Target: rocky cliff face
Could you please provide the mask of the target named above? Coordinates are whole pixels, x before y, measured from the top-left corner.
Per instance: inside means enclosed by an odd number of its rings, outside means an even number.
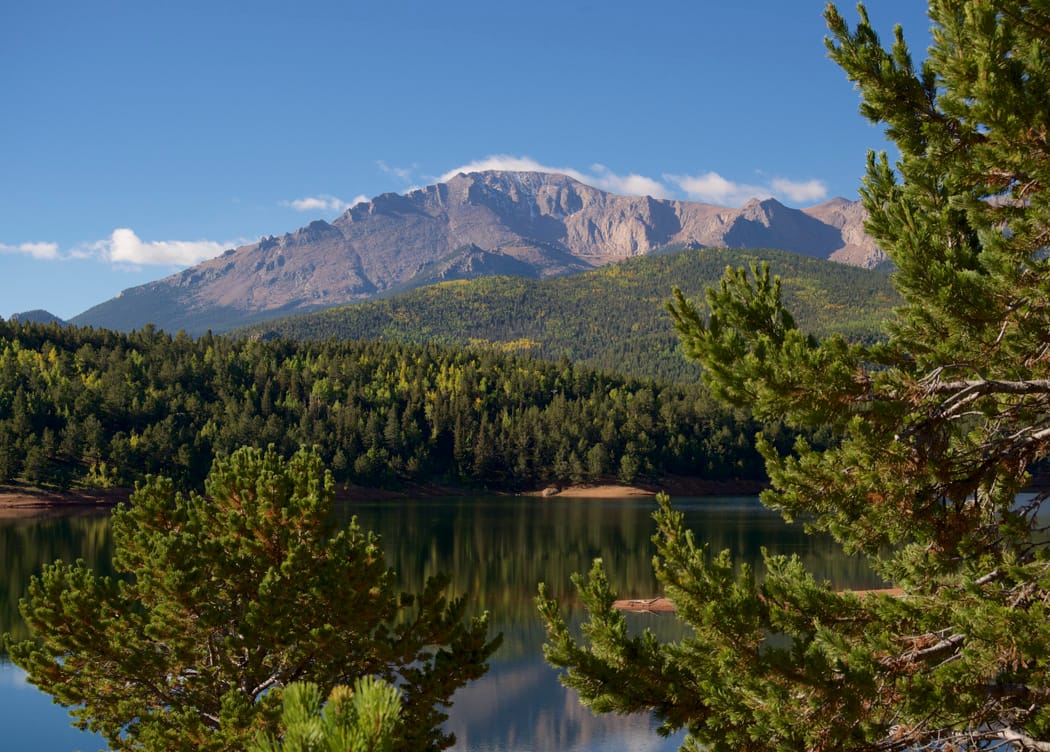
[[[874,268],[888,260],[884,252],[876,246],[872,238],[865,233],[864,226],[866,213],[861,203],[841,198],[836,198],[801,211],[807,215],[838,231],[840,245],[828,254],[829,259],[845,264],[867,268]]]
[[[129,329],[151,322],[168,330],[184,328],[193,333],[227,328],[243,322],[353,302],[438,281],[494,274],[515,274],[541,277],[574,273],[670,245],[777,248],[869,267],[878,263],[878,251],[863,232],[863,208],[840,198],[799,212],[773,200],[751,201],[739,210],[698,203],[613,195],[558,174],[495,171],[457,175],[448,181],[405,194],[384,194],[353,206],[330,224],[319,220],[296,231],[235,249],[170,277],[131,290],[76,317],[73,323]]]

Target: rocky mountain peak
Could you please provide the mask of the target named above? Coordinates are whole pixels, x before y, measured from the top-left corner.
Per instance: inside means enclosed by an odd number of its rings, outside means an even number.
[[[77,317],[73,322],[122,329],[139,327],[150,321],[168,329],[219,330],[246,321],[353,302],[442,280],[498,273],[540,277],[574,273],[670,245],[776,248],[827,258],[847,254],[849,263],[863,264],[874,247],[863,233],[863,210],[857,203],[836,199],[800,212],[773,199],[751,200],[738,209],[696,203],[607,193],[562,174],[515,171],[459,173],[448,180],[403,194],[386,193],[352,207],[330,223],[318,220],[283,236],[265,238],[160,281],[132,290]]]
[[[753,198],[744,204],[741,210],[741,217],[746,220],[759,223],[766,227],[770,227],[775,217],[782,216],[786,212],[794,211],[772,198],[759,199]]]
[[[306,243],[318,241],[327,238],[338,237],[342,237],[341,233],[337,228],[322,220],[315,220],[308,225],[295,231],[290,236],[292,243],[299,245]]]

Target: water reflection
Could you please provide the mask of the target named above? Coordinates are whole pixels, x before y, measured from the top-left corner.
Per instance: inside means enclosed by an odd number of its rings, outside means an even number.
[[[57,560],[70,561],[82,558],[98,572],[111,572],[112,541],[108,511],[91,508],[77,508],[64,510],[0,510],[0,633],[11,632],[15,638],[24,639],[28,632],[18,612],[18,601],[23,595],[31,575],[38,574],[44,566]],[[26,682],[24,673],[9,663],[5,654],[0,650],[0,726],[4,731],[3,748],[15,750],[41,750],[45,752],[69,752],[73,750],[98,750],[105,745],[101,737],[74,729],[65,709],[52,703],[51,699]]]
[[[575,500],[501,497],[497,498],[412,502],[395,506],[383,503],[349,504],[339,511],[347,519],[356,514],[361,524],[381,534],[389,561],[409,589],[419,589],[426,574],[442,571],[451,575],[455,592],[467,595],[477,608],[492,612],[493,629],[504,633],[504,644],[491,662],[489,674],[457,693],[448,727],[457,735],[459,750],[649,750],[662,752],[677,749],[682,737],[658,738],[648,717],[593,716],[542,661],[543,628],[535,611],[536,584],[543,580],[562,601],[571,624],[584,618],[569,579],[574,572],[588,572],[594,557],[603,557],[611,582],[623,597],[648,597],[660,592],[652,568],[653,499]],[[742,561],[760,569],[761,549],[799,555],[816,575],[838,587],[866,588],[880,585],[861,559],[845,556],[830,538],[806,536],[800,524],[789,526],[750,497],[726,499],[684,499],[675,501],[690,529],[716,552],[728,547]],[[635,629],[651,628],[664,641],[684,636],[673,615],[630,614],[629,621]]]
[[[28,636],[26,628],[18,612],[18,601],[22,597],[31,576],[40,572],[44,565],[60,560],[71,562],[81,557],[96,571],[108,574],[111,570],[112,542],[108,510],[82,507],[63,511],[39,509],[17,510],[0,510],[0,556],[2,560],[2,572],[0,576],[0,634],[10,632],[19,640]],[[6,660],[6,655],[0,651],[0,665]]]
[[[356,514],[361,524],[381,534],[386,555],[407,586],[418,587],[426,575],[440,570],[450,574],[458,592],[468,593],[480,608],[491,610],[496,617],[517,621],[533,619],[536,584],[544,580],[558,597],[572,600],[571,573],[588,571],[595,556],[603,558],[611,581],[625,598],[654,595],[658,586],[651,569],[654,500],[549,500],[515,497],[408,502],[394,506],[388,503],[346,504],[339,512],[344,519]],[[760,567],[760,549],[799,555],[817,576],[837,587],[872,587],[878,584],[861,558],[847,557],[829,537],[804,535],[801,525],[789,525],[749,497],[723,499],[684,499],[674,502],[699,540],[707,542],[714,553],[729,548],[739,560]]]
[[[581,500],[497,497],[344,504],[337,513],[344,522],[355,514],[363,526],[380,533],[388,559],[406,590],[419,590],[426,576],[442,571],[451,575],[454,592],[468,596],[475,609],[491,611],[493,630],[504,632],[504,644],[491,661],[490,672],[455,695],[449,727],[459,738],[455,750],[474,752],[545,750],[661,752],[677,749],[682,737],[658,738],[648,717],[595,717],[558,683],[556,673],[542,661],[543,629],[533,604],[538,582],[544,581],[563,602],[571,622],[584,617],[575,601],[569,575],[589,570],[593,558],[603,557],[611,582],[623,597],[646,597],[659,593],[651,567],[654,500],[650,499]],[[761,548],[799,555],[811,570],[837,587],[874,587],[880,585],[859,559],[847,557],[827,538],[805,536],[800,525],[788,526],[752,498],[676,499],[687,525],[716,552],[726,547],[742,560],[757,566]],[[4,567],[0,582],[0,631],[26,635],[16,606],[30,576],[55,559],[71,561],[81,557],[96,571],[109,572],[112,546],[108,514],[83,512],[69,515],[0,518],[0,555]],[[35,735],[33,749],[70,750],[69,729],[57,729],[61,736],[43,738],[51,727],[68,723],[65,712],[19,680],[20,672],[0,659],[0,707],[22,707],[28,697],[36,710],[21,710],[2,724],[16,734],[20,728]],[[673,615],[630,614],[632,627],[650,627],[664,640],[682,636]],[[99,745],[92,737],[80,734],[84,748]]]
[[[618,717],[610,716],[596,717],[578,702],[575,694],[566,690],[560,685],[554,672],[541,663],[528,659],[516,661],[495,660],[488,674],[457,693],[448,726],[457,736],[456,750],[470,750],[474,752],[502,750],[572,750],[578,752],[604,750],[674,750],[679,746],[683,735],[664,740],[656,734],[655,725],[645,716]]]

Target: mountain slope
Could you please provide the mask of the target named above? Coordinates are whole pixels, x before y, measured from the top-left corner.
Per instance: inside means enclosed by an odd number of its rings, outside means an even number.
[[[802,330],[816,334],[839,333],[851,338],[872,339],[880,335],[880,324],[899,300],[886,274],[781,251],[709,249],[663,250],[659,253],[632,259],[579,275],[539,280],[510,277],[493,277],[434,285],[394,297],[256,324],[238,333],[260,337],[281,336],[294,339],[380,340],[457,345],[482,344],[553,360],[564,356],[588,366],[630,375],[688,382],[698,378],[698,368],[682,356],[664,304],[675,285],[694,298],[706,287],[717,284],[727,266],[737,267],[768,260],[772,271],[782,277],[784,297]]]
[[[387,193],[352,207],[331,223],[316,221],[292,233],[237,248],[170,277],[132,289],[75,317],[73,323],[130,330],[151,323],[170,330],[183,328],[192,333],[226,329],[237,324],[363,300],[426,285],[440,279],[470,278],[495,273],[541,278],[577,273],[674,244],[698,246],[773,247],[823,258],[844,253],[843,260],[863,266],[866,255],[878,254],[860,228],[864,213],[851,210],[852,203],[838,200],[802,211],[786,207],[771,199],[749,202],[739,210],[698,203],[613,195],[559,174],[493,171],[458,175],[450,180],[402,195]]]
[[[10,319],[14,321],[33,322],[46,324],[55,323],[62,325],[66,323],[62,319],[46,310],[40,309],[36,309],[28,311],[11,314]]]

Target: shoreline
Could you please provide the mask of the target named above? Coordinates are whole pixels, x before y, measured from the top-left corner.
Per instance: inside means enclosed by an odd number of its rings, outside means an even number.
[[[15,520],[22,518],[94,514],[101,510],[111,509],[129,497],[132,489],[105,489],[58,491],[25,486],[9,485],[0,485],[0,519]]]
[[[122,488],[81,490],[54,490],[35,487],[6,484],[0,486],[0,508],[25,508],[84,507],[110,507],[128,499],[133,489]]]
[[[606,484],[577,484],[564,487],[552,486],[527,494],[559,498],[625,498],[651,496],[664,492],[671,496],[701,497],[710,496],[755,496],[769,486],[765,481],[745,480],[717,480],[687,476],[669,476],[656,482],[636,485]]]
[[[662,491],[674,496],[713,496],[756,495],[766,484],[756,481],[721,481],[698,478],[675,476],[650,484],[629,485],[613,484],[576,484],[562,487],[553,485],[533,491],[520,492],[520,495],[570,499],[628,498],[651,497]],[[133,490],[129,488],[74,490],[57,490],[13,484],[0,485],[0,512],[16,510],[23,513],[29,513],[35,510],[80,510],[111,507],[128,500]],[[349,485],[337,485],[336,500],[358,499],[371,501],[387,499],[422,498],[436,498],[467,495],[506,494],[502,492],[428,484],[413,483],[397,490],[371,488]]]

